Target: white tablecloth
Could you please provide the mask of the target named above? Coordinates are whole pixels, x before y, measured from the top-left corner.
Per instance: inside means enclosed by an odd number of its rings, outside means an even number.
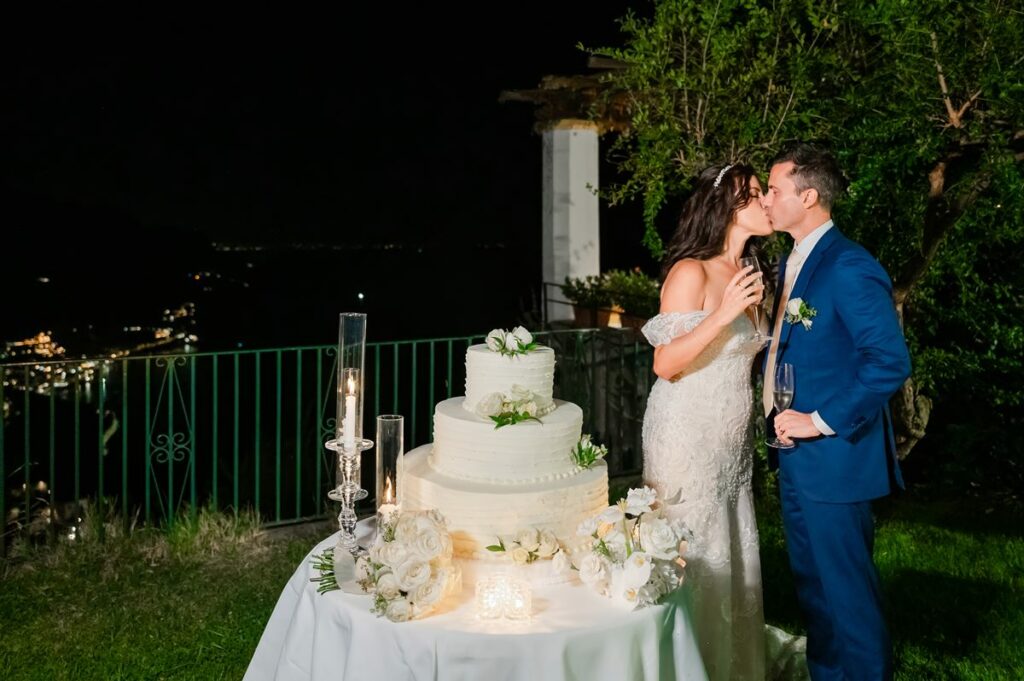
[[[685,588],[668,603],[629,613],[579,584],[538,587],[534,589],[534,616],[529,623],[484,622],[474,619],[473,589],[468,584],[459,597],[447,600],[442,609],[423,619],[397,624],[370,613],[370,597],[335,591],[318,595],[310,557],[337,542],[337,534],[324,540],[303,560],[282,592],[244,677],[245,681],[346,680],[398,681],[402,680],[545,681],[549,680],[611,681],[669,679],[706,680],[685,602]]]

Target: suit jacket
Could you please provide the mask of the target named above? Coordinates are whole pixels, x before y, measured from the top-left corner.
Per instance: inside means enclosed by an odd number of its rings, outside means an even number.
[[[787,363],[794,365],[794,398],[791,408],[804,413],[817,412],[836,435],[796,441],[796,448],[778,451],[779,467],[804,495],[813,501],[844,503],[863,501],[887,495],[894,485],[904,487],[897,459],[888,401],[910,375],[910,359],[893,302],[891,281],[881,265],[863,248],[832,228],[824,234],[804,263],[788,300],[799,298],[817,311],[809,330],[799,323],[782,322],[776,364]],[[785,281],[785,262],[779,269],[779,281]],[[772,315],[785,314],[777,306]]]

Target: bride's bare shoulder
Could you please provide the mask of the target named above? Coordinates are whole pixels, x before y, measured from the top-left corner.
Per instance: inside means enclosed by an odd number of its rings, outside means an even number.
[[[661,291],[661,311],[689,311],[702,309],[705,296],[705,287],[707,276],[703,263],[695,259],[683,259],[673,264],[666,276]]]

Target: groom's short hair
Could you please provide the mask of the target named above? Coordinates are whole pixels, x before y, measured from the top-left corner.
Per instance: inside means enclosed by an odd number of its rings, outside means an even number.
[[[810,188],[817,190],[819,201],[826,209],[831,209],[846,190],[847,182],[834,156],[825,149],[806,143],[798,143],[784,149],[773,159],[772,164],[791,162],[795,165],[791,174],[798,193]]]

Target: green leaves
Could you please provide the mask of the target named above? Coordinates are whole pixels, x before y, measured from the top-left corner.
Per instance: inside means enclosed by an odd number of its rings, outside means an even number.
[[[495,430],[505,426],[512,425],[522,422],[532,420],[542,424],[540,419],[525,413],[514,411],[510,411],[490,416],[490,418],[495,424]]]

